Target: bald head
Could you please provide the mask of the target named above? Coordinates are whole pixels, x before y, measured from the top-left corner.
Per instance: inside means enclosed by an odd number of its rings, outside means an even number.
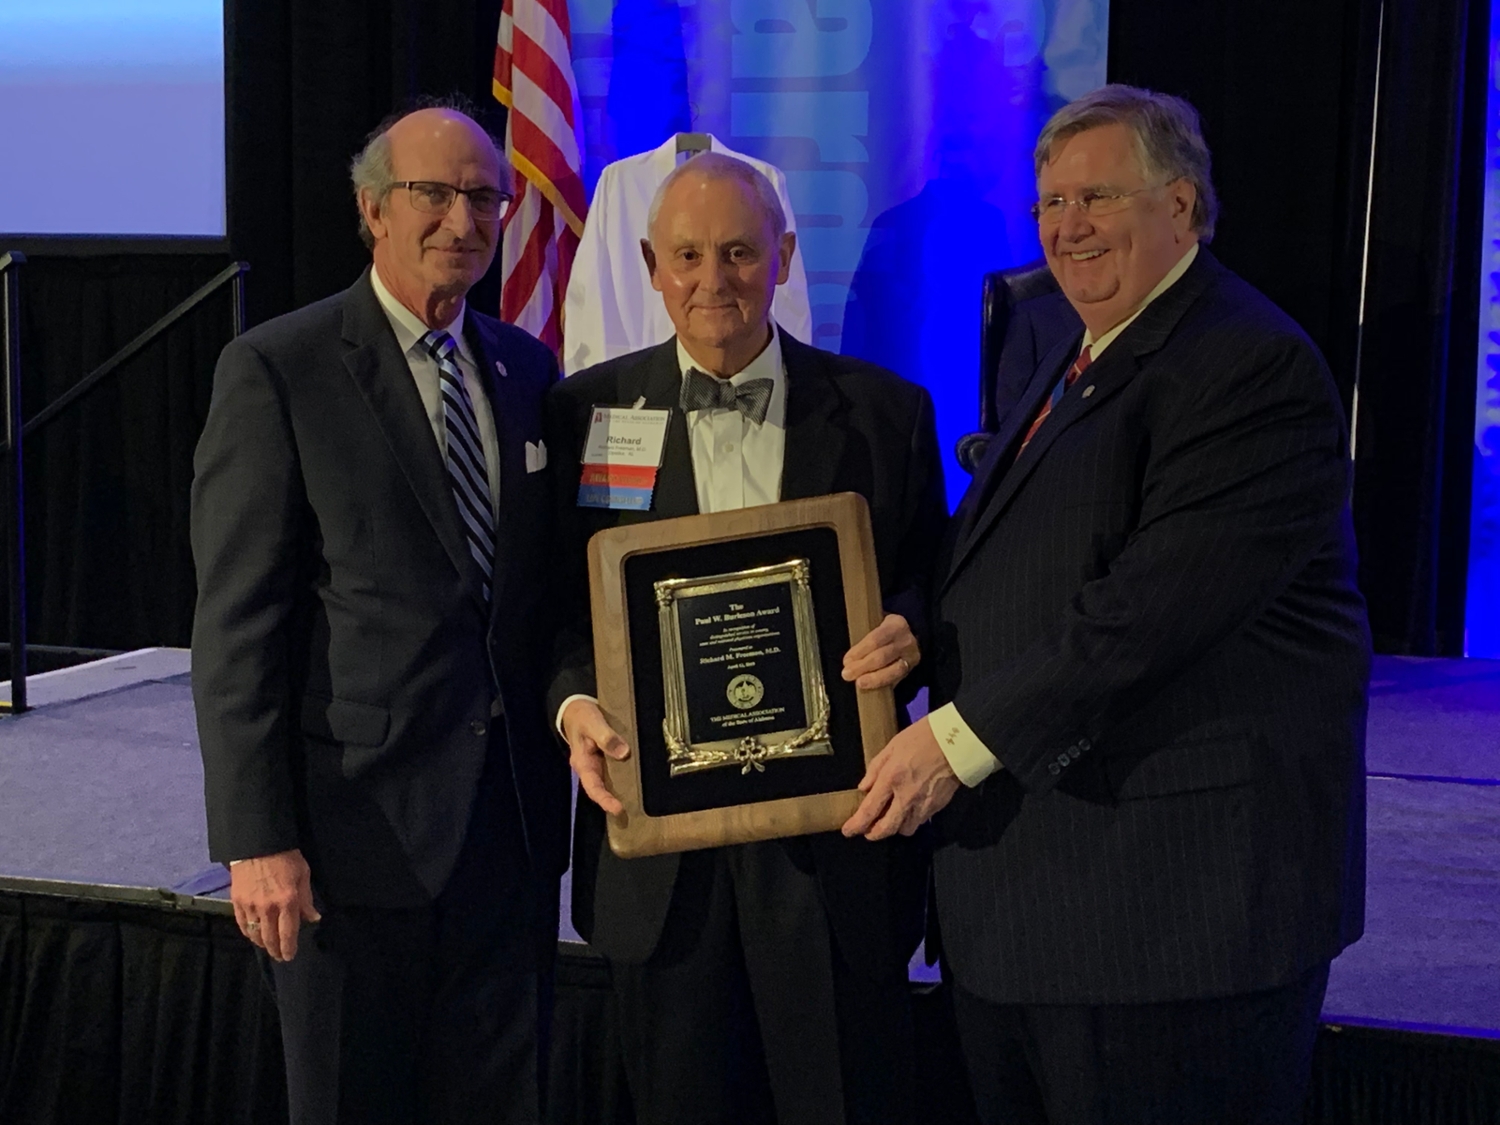
[[[785,231],[785,216],[767,179],[745,163],[712,153],[691,159],[667,178],[653,203],[649,240],[642,239],[642,250],[653,287],[660,292],[679,339],[699,369],[726,378],[744,369],[769,343],[772,331],[770,319],[775,287],[786,282],[795,250],[795,234]]]
[[[433,105],[386,117],[367,138],[365,145],[351,163],[351,179],[357,204],[366,193],[381,201],[390,192],[392,183],[408,178],[397,174],[395,166],[395,148],[406,149],[439,140],[447,130],[463,131],[480,147],[489,147],[498,165],[499,184],[507,191],[513,191],[513,172],[500,144],[470,116],[457,106]],[[373,246],[373,239],[360,207],[359,234],[367,246]]]
[[[492,137],[466,113],[448,106],[428,106],[390,120],[375,132],[351,167],[351,174],[361,219],[361,233],[373,252],[374,266],[381,283],[430,327],[448,327],[445,319],[455,316],[467,291],[488,270],[498,242],[500,221],[495,193],[511,194],[511,173]]]
[[[695,185],[726,181],[736,182],[747,190],[753,205],[759,209],[769,225],[773,240],[779,241],[787,230],[786,215],[775,189],[765,176],[747,162],[720,153],[706,152],[692,158],[675,168],[659,186],[653,198],[648,216],[647,237],[654,240],[660,215],[668,206],[669,196],[685,198]]]

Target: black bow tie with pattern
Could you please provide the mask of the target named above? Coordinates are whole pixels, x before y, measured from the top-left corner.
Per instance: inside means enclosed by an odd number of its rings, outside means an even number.
[[[757,424],[764,423],[774,389],[774,380],[769,378],[751,379],[737,386],[728,379],[715,377],[690,367],[683,382],[680,399],[680,408],[685,412],[708,409],[736,409],[747,419]]]

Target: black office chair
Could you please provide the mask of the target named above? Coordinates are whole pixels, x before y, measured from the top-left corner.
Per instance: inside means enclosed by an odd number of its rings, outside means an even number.
[[[1057,282],[1043,260],[1018,267],[986,274],[983,283],[979,389],[979,431],[960,437],[955,450],[960,467],[974,474],[988,447],[989,441],[1025,390],[1039,362],[1053,347],[1082,331],[1082,322],[1058,288]]]

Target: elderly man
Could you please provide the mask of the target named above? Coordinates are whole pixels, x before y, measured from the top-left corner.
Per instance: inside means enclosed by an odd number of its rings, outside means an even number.
[[[966,1058],[984,1122],[1298,1122],[1330,960],[1363,931],[1363,743],[1370,646],[1364,604],[1355,586],[1346,428],[1337,393],[1319,353],[1292,321],[1207,253],[1216,215],[1207,148],[1186,102],[1130,87],[1108,86],[1064,108],[1047,124],[1036,147],[1039,234],[1050,266],[1085,330],[1042,362],[1023,400],[996,436],[962,506],[938,569],[933,714],[898,736],[870,766],[865,803],[844,830],[877,838],[911,830],[951,800],[935,867],[939,917]]]
[[[632,860],[616,858],[605,842],[604,814],[622,810],[604,782],[602,752],[621,759],[630,753],[592,701],[593,673],[587,646],[554,686],[553,698],[581,785],[574,846],[573,916],[580,932],[610,960],[619,1007],[627,1074],[638,1120],[658,1125],[711,1125],[722,1122],[901,1125],[913,1111],[913,1046],[906,966],[921,933],[927,859],[917,840],[898,840],[874,847],[835,833]],[[705,153],[678,167],[661,186],[651,210],[645,262],[676,330],[676,338],[564,379],[549,396],[549,444],[558,458],[566,558],[575,570],[580,612],[587,604],[580,570],[590,534],[629,520],[712,512],[843,491],[868,498],[888,617],[845,656],[843,675],[863,690],[896,684],[921,662],[928,560],[945,518],[931,404],[925,392],[882,369],[802,345],[770,321],[772,294],[787,277],[795,245],[773,188],[757,170],[728,156]],[[634,404],[671,410],[663,462],[648,513],[577,507],[580,453],[594,404]]]
[[[552,503],[541,438],[543,393],[557,376],[553,356],[530,336],[465,307],[465,294],[492,262],[512,175],[490,137],[463,112],[430,106],[382,124],[352,166],[356,200],[374,264],[345,292],[269,322],[230,343],[220,359],[192,492],[192,538],[200,589],[193,643],[193,684],[204,764],[211,856],[230,864],[234,910],[243,933],[267,954],[282,1021],[293,1122],[536,1122],[538,983],[556,945],[557,882],[566,860],[567,778],[548,729],[533,654],[551,632],[541,618]]]

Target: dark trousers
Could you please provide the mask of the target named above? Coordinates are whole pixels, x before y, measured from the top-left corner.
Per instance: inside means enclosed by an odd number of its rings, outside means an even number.
[[[814,872],[797,843],[769,842],[684,854],[662,939],[645,964],[611,963],[627,1078],[638,1121],[652,1125],[903,1125],[911,1119],[915,1085],[912,1011],[904,968],[878,980],[854,972],[844,961],[832,939]]]
[[[557,881],[536,879],[530,870],[503,743],[498,743],[481,780],[463,849],[447,886],[428,908],[399,910],[319,904],[323,922],[304,927],[296,958],[270,967],[282,1027],[292,1125],[449,1125],[480,1121],[490,1125],[534,1125],[541,1120],[542,1026],[550,1015],[550,968],[557,935]]]
[[[982,1125],[1295,1125],[1302,1122],[1313,1047],[1329,970],[1325,963],[1282,988],[1219,999],[1151,1004],[1089,1006],[995,1004],[954,988],[954,1006],[963,1051]]]

